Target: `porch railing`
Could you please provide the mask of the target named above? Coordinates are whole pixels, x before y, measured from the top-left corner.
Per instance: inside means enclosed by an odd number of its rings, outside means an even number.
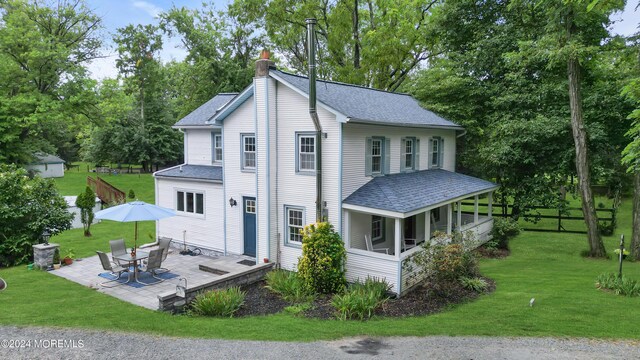
[[[126,197],[125,193],[102,179],[99,177],[94,178],[92,177],[87,177],[87,185],[95,192],[97,197],[104,203],[111,204],[120,204],[125,202]]]

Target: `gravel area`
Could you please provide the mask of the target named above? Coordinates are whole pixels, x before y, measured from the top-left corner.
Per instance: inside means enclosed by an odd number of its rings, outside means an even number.
[[[612,341],[581,339],[532,338],[453,337],[436,336],[432,337],[386,338],[350,338],[333,341],[322,341],[307,343],[189,339],[153,336],[138,334],[68,329],[0,327],[0,359],[127,359],[131,358],[150,359],[311,359],[338,359],[383,358],[420,359],[634,359],[640,358],[640,343],[629,341]],[[16,343],[22,343],[23,348],[15,348]],[[40,347],[34,346],[38,340]]]

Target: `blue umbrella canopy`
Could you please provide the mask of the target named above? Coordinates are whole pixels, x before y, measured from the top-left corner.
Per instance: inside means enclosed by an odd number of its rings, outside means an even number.
[[[102,210],[95,213],[95,218],[98,219],[111,220],[121,222],[135,222],[134,250],[137,247],[138,230],[137,221],[149,221],[158,220],[176,215],[174,210],[143,202],[144,201],[135,201],[119,205]]]
[[[158,220],[176,215],[174,210],[143,202],[144,201],[135,201],[108,208],[95,213],[95,219],[101,219],[112,220],[122,222],[124,222]]]

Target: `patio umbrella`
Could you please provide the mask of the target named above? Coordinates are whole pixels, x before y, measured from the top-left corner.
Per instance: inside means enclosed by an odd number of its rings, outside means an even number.
[[[123,222],[135,222],[135,226],[134,249],[137,248],[138,228],[138,221],[147,221],[158,220],[176,215],[174,210],[146,203],[142,201],[134,201],[131,202],[108,208],[95,213],[95,218]]]

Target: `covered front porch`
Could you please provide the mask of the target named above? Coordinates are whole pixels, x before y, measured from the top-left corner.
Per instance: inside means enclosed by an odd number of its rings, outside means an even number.
[[[431,241],[437,231],[449,234],[455,232],[472,233],[470,246],[477,246],[488,240],[493,223],[491,215],[492,201],[492,193],[498,187],[494,183],[460,174],[437,169],[375,178],[348,197],[343,204],[343,236],[347,250],[347,277],[352,281],[372,276],[383,278],[392,285],[392,291],[398,294],[402,294],[419,281],[414,274],[415,269],[410,264],[412,254],[416,252],[425,241]],[[488,204],[488,215],[480,215],[479,206],[480,202]]]

